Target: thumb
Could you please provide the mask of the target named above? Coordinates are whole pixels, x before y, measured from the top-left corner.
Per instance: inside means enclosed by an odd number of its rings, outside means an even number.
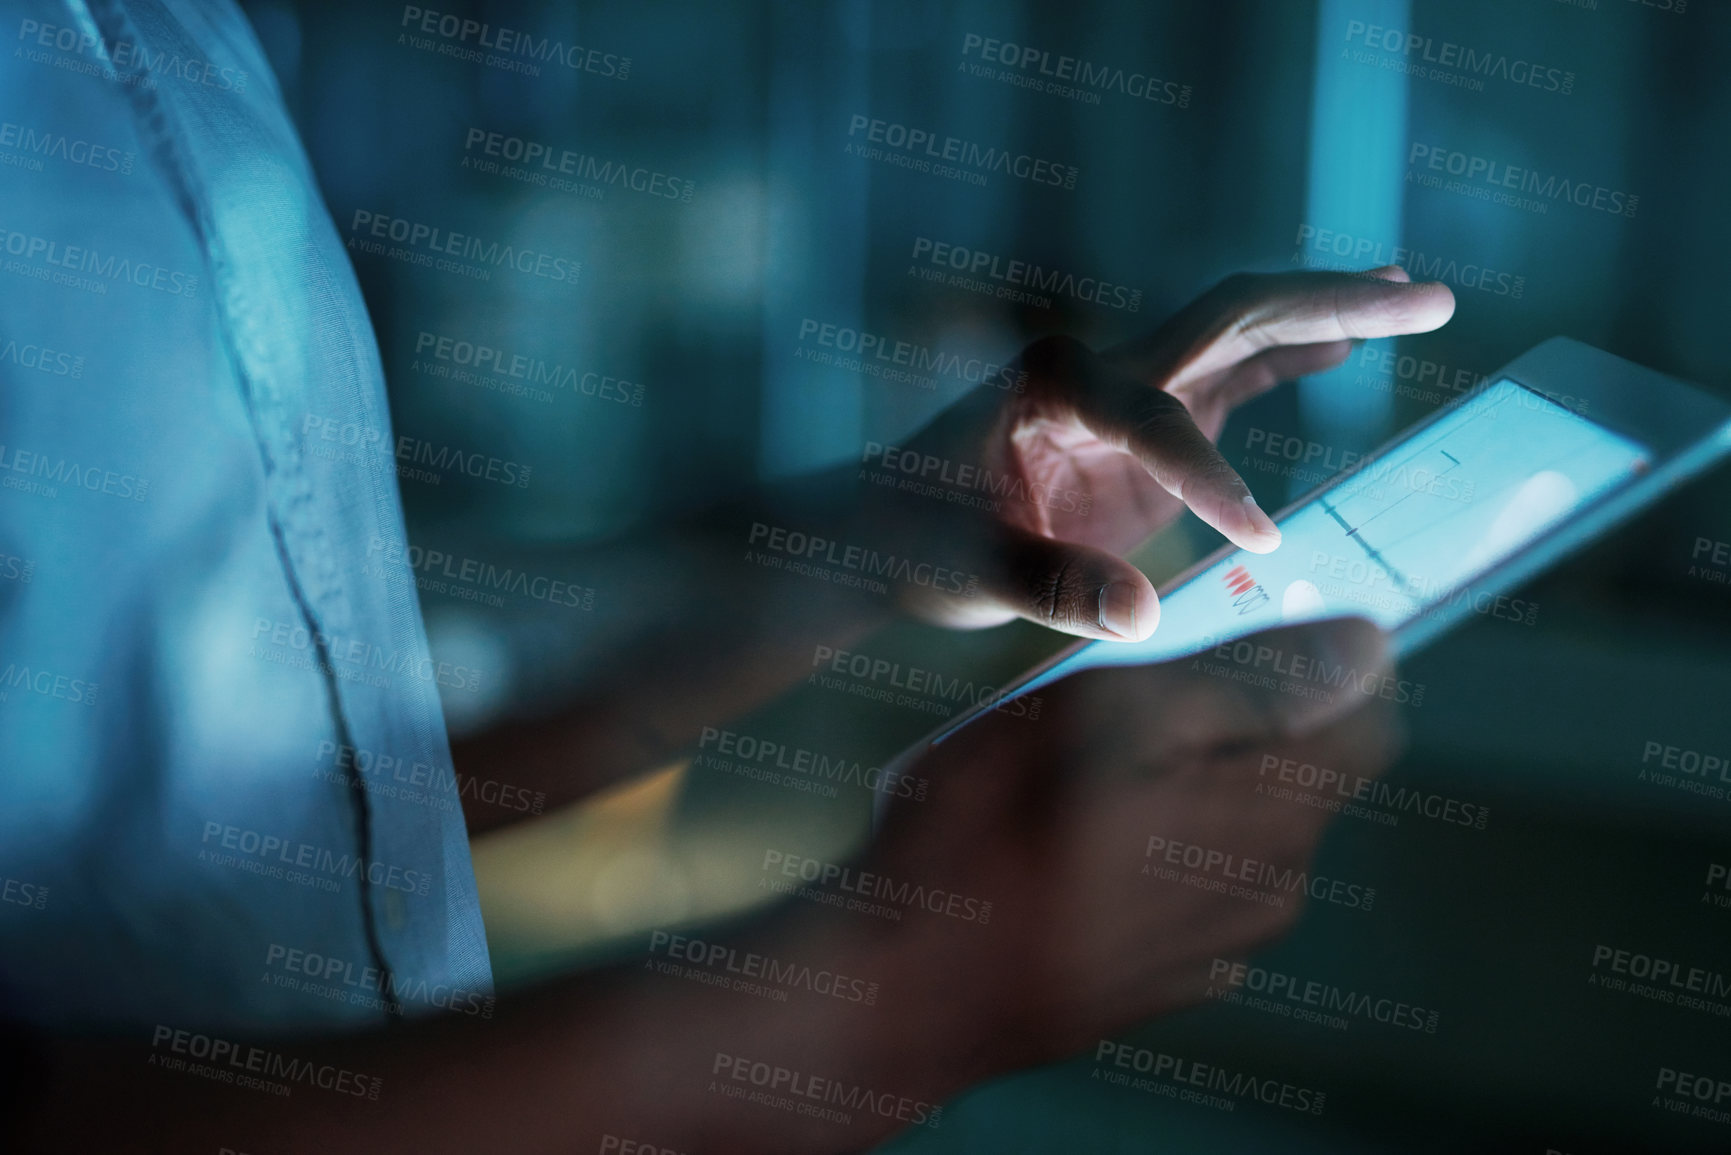
[[[1141,641],[1153,633],[1159,619],[1159,603],[1152,584],[1135,566],[1107,552],[1045,537],[1001,522],[976,553],[975,568],[979,583],[971,600],[976,625],[1018,616],[1057,631],[1085,638],[1118,641]]]
[[[1392,662],[1384,632],[1364,618],[1344,617],[1286,625],[1223,643],[1188,661],[1180,659],[1158,667],[1166,683],[1153,693],[1171,701],[1174,718],[1210,720],[1222,744],[1236,746],[1264,744],[1313,732],[1368,703],[1391,700]]]

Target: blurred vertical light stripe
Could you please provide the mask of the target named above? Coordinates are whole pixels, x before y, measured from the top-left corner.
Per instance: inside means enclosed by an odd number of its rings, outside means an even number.
[[[770,56],[767,157],[768,249],[762,313],[763,362],[758,475],[767,480],[810,471],[857,453],[863,434],[861,383],[859,376],[820,368],[785,355],[796,343],[803,318],[861,328],[864,318],[866,223],[869,181],[863,170],[857,182],[815,180],[843,145],[849,116],[869,107],[869,8],[859,0],[841,6],[774,7],[771,24],[777,44]]]
[[[1402,240],[1403,164],[1408,114],[1408,78],[1399,71],[1353,60],[1347,31],[1360,25],[1407,31],[1411,28],[1411,0],[1321,0],[1318,9],[1305,224],[1377,242],[1386,255]],[[1363,450],[1379,442],[1391,429],[1393,395],[1354,387],[1352,361],[1334,370],[1308,377],[1298,384],[1301,419],[1308,436],[1343,449]],[[1295,478],[1288,483],[1293,496],[1312,487],[1313,481]],[[1336,264],[1346,259],[1312,251],[1311,256]],[[1362,36],[1355,42],[1364,52]]]

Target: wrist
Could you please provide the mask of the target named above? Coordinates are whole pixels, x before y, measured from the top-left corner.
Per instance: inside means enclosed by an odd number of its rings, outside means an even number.
[[[864,912],[826,906],[800,913],[777,948],[794,957],[829,959],[834,971],[858,977],[871,993],[870,1002],[842,1012],[835,1025],[847,1053],[860,1083],[874,1090],[936,1106],[983,1079],[1028,1062],[1032,1035],[1013,1000],[1011,973],[1018,964],[991,923],[989,902],[982,919],[977,905],[968,907],[969,917],[951,917],[911,905],[895,922]]]

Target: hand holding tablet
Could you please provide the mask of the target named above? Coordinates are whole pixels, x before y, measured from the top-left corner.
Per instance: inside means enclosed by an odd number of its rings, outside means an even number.
[[[1081,669],[1154,662],[1221,646],[1276,625],[1349,615],[1367,617],[1395,635],[1396,650],[1410,651],[1474,612],[1525,613],[1510,591],[1731,452],[1731,405],[1689,385],[1574,341],[1554,337],[1492,374],[1482,384],[1278,514],[1283,544],[1272,554],[1225,548],[1173,580],[1162,593],[1164,620],[1153,636],[1129,644],[1095,643],[1073,646],[1005,692],[1026,693]],[[945,727],[939,736],[971,720],[969,714]]]

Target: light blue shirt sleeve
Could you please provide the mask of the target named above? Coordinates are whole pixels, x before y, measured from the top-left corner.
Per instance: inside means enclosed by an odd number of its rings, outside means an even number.
[[[480,673],[432,661],[403,549],[404,528],[380,361],[356,280],[256,40],[232,3],[99,2],[8,4],[0,79],[0,1011],[45,1025],[329,1030],[442,1009],[491,1016],[490,970],[439,691],[474,688]]]

